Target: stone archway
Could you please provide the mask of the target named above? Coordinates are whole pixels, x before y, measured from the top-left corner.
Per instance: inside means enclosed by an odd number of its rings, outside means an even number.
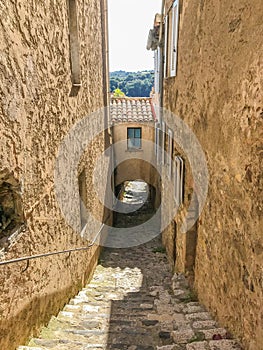
[[[149,185],[149,189],[152,201],[155,209],[157,209],[161,202],[161,179],[160,175],[155,167],[151,164],[144,160],[135,158],[131,158],[126,160],[121,163],[115,168],[114,175],[115,189],[117,188],[126,181],[132,181],[140,179]]]

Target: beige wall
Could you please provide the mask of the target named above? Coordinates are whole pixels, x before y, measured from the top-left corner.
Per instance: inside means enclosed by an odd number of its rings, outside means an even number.
[[[1,258],[6,259],[82,246],[88,244],[67,225],[58,206],[54,192],[54,165],[60,143],[75,122],[102,107],[104,103],[103,90],[103,63],[100,1],[92,0],[87,4],[77,0],[79,29],[80,61],[82,85],[76,97],[69,97],[72,88],[70,67],[68,15],[67,2],[39,1],[30,2],[26,1],[13,2],[6,0],[0,6],[1,25],[0,30],[0,106],[0,174],[6,172],[12,174],[20,185],[25,221],[25,229],[12,247]],[[93,268],[99,251],[96,246],[87,252],[74,253],[35,260],[28,264],[24,262],[0,267],[0,348],[11,350],[22,343],[46,321],[63,306],[66,301],[84,284]],[[93,143],[84,155],[78,171],[86,170],[87,189],[91,184],[92,174],[96,156],[104,149],[103,136],[99,136]],[[96,201],[89,200],[88,206],[96,211],[101,219],[105,214],[102,206]],[[69,210],[73,209],[77,220],[80,220],[78,207],[72,209],[69,201]],[[103,113],[97,123],[104,123]],[[106,170],[110,160],[105,160]],[[95,191],[90,190],[92,197]]]
[[[164,80],[164,106],[185,120],[196,134],[206,155],[210,176],[208,197],[198,224],[197,254],[195,264],[195,287],[202,302],[213,311],[221,322],[243,341],[245,349],[254,350],[262,349],[263,339],[262,325],[263,319],[263,286],[262,201],[262,123],[263,45],[262,0],[224,1],[219,0],[193,2],[181,0],[177,77]],[[177,241],[178,270],[185,270],[185,236],[178,234]],[[191,186],[186,185],[186,198],[191,192]]]
[[[197,234],[195,225],[185,233],[180,229],[182,228],[188,213],[188,208],[190,204],[190,198],[192,190],[191,186],[193,182],[193,180],[189,165],[185,156],[184,158],[185,163],[184,184],[185,182],[184,188],[188,190],[184,194],[184,199],[183,203],[180,207],[176,207],[174,203],[175,191],[175,187],[174,185],[176,176],[174,163],[172,163],[172,174],[170,178],[169,173],[169,168],[167,162],[162,166],[162,196],[163,200],[162,203],[163,207],[162,216],[162,222],[169,225],[162,231],[162,241],[166,248],[168,259],[173,270],[179,272],[183,272],[187,276],[190,283],[193,283],[194,266],[196,237]],[[182,155],[182,153],[177,153],[179,152],[174,148],[173,158],[177,155]],[[171,210],[174,210],[175,215],[172,221],[168,218],[172,217]]]
[[[112,126],[113,134],[114,149],[115,171],[115,186],[121,185],[124,181],[141,179],[154,187],[157,193],[155,206],[158,207],[159,205],[160,175],[156,169],[156,164],[154,146],[155,138],[154,122],[145,123],[117,123]],[[142,146],[140,150],[127,150],[127,127],[131,128],[136,127],[142,127]]]

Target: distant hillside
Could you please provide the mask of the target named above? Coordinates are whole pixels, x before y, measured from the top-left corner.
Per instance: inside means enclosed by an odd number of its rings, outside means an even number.
[[[112,93],[116,88],[122,89],[126,96],[131,97],[149,97],[151,91],[154,84],[154,71],[127,72],[120,70],[121,71],[110,72],[110,89]]]

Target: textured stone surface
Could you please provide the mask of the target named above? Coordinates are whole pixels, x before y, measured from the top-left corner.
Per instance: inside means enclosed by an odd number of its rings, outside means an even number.
[[[116,145],[114,149],[115,153],[115,161],[118,165],[115,176],[115,185],[117,186],[126,181],[140,179],[146,182],[155,188],[155,207],[158,208],[160,204],[160,184],[159,186],[160,176],[155,167],[156,163],[154,149],[154,121],[149,122],[133,122],[115,123],[113,130],[113,140]],[[127,147],[127,128],[133,128],[140,127],[141,129],[142,140],[141,149],[137,150],[129,150]]]
[[[155,253],[156,249],[162,243],[158,237],[152,241],[140,246],[127,249],[105,249],[100,258],[100,263],[97,267],[92,280],[58,315],[57,318],[53,317],[48,326],[42,330],[40,337],[32,339],[29,344],[28,350],[38,347],[42,350],[64,350],[68,349],[81,350],[88,349],[155,350],[190,350],[241,349],[236,341],[223,339],[209,342],[203,340],[206,334],[210,340],[214,332],[225,336],[226,330],[218,329],[211,322],[211,328],[206,324],[205,334],[197,331],[193,324],[204,322],[202,313],[193,313],[199,321],[186,320],[190,308],[205,309],[198,302],[182,301],[173,293],[168,262],[164,253]],[[188,294],[190,289],[180,274],[176,280],[178,288]],[[127,221],[127,216],[119,215],[118,225]],[[165,310],[169,306],[174,312],[167,314]],[[177,329],[176,322],[181,322],[181,329]],[[177,313],[179,305],[182,313]],[[17,350],[25,350],[22,346]],[[134,218],[139,225],[138,220]]]
[[[210,350],[233,350],[231,349],[239,350],[242,348],[232,340],[222,340],[220,341],[211,341],[209,342]]]
[[[194,235],[188,237],[180,232],[181,219],[177,218],[177,225],[168,228],[164,239],[171,263],[175,262],[174,249],[176,236],[176,267],[178,271],[188,271],[187,263],[191,260],[195,265],[195,287],[203,303],[214,312],[219,320],[227,325],[229,329],[244,340],[244,345],[251,350],[258,350],[263,345],[262,320],[262,302],[263,298],[262,271],[263,256],[262,233],[262,187],[262,123],[263,109],[262,102],[263,70],[262,51],[263,45],[262,0],[240,1],[213,0],[195,2],[181,1],[177,70],[177,77],[164,80],[164,107],[183,119],[192,129],[199,141],[206,156],[210,178],[208,195],[206,203],[198,224],[198,236],[196,258],[189,251],[190,242],[194,240]],[[186,159],[185,208],[181,208],[183,217],[188,206],[193,187],[189,165]],[[165,182],[164,186],[169,194],[169,185]]]
[[[204,341],[205,342],[200,342],[188,344],[187,343],[186,350],[209,350],[209,347],[208,342]]]
[[[95,111],[103,106],[103,64],[100,1],[94,0],[87,2],[77,1],[82,86],[77,97],[69,97],[72,85],[70,66],[68,12],[67,1],[19,1],[1,1],[0,9],[0,176],[6,168],[18,183],[23,206],[26,228],[2,258],[7,259],[83,246],[88,242],[80,238],[65,221],[56,201],[54,186],[54,168],[60,142],[75,122]],[[32,261],[27,265],[27,261],[0,267],[0,349],[13,350],[16,344],[23,341],[61,308],[85,283],[96,261],[97,246],[89,251],[67,254]],[[98,137],[83,157],[76,172],[75,177],[85,168],[88,192],[87,206],[95,211],[99,219],[104,215],[102,207],[95,198],[92,182],[92,174],[96,157],[104,148],[104,137]],[[68,207],[76,221],[80,222],[78,189],[76,185],[75,199],[77,207],[69,201]],[[89,227],[93,235],[99,228],[91,221]],[[104,126],[104,119],[102,114],[97,123]],[[93,124],[89,126],[92,133]]]
[[[178,331],[174,331],[172,335],[175,343],[186,343],[192,339],[190,338],[193,338],[195,334],[193,330],[189,327],[190,328],[186,327],[189,325],[185,325],[184,327],[185,328]]]
[[[215,326],[216,326],[216,321],[214,320],[203,320],[201,321],[197,321],[193,322],[193,327],[197,329],[204,329],[211,328]]]

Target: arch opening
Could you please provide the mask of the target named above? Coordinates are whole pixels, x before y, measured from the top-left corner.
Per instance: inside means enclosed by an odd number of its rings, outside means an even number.
[[[143,180],[139,179],[134,180],[127,180],[115,187],[115,195],[118,200],[115,210],[114,214],[114,227],[131,227],[136,226],[142,224],[150,219],[156,213],[155,203],[156,191],[154,187]]]

